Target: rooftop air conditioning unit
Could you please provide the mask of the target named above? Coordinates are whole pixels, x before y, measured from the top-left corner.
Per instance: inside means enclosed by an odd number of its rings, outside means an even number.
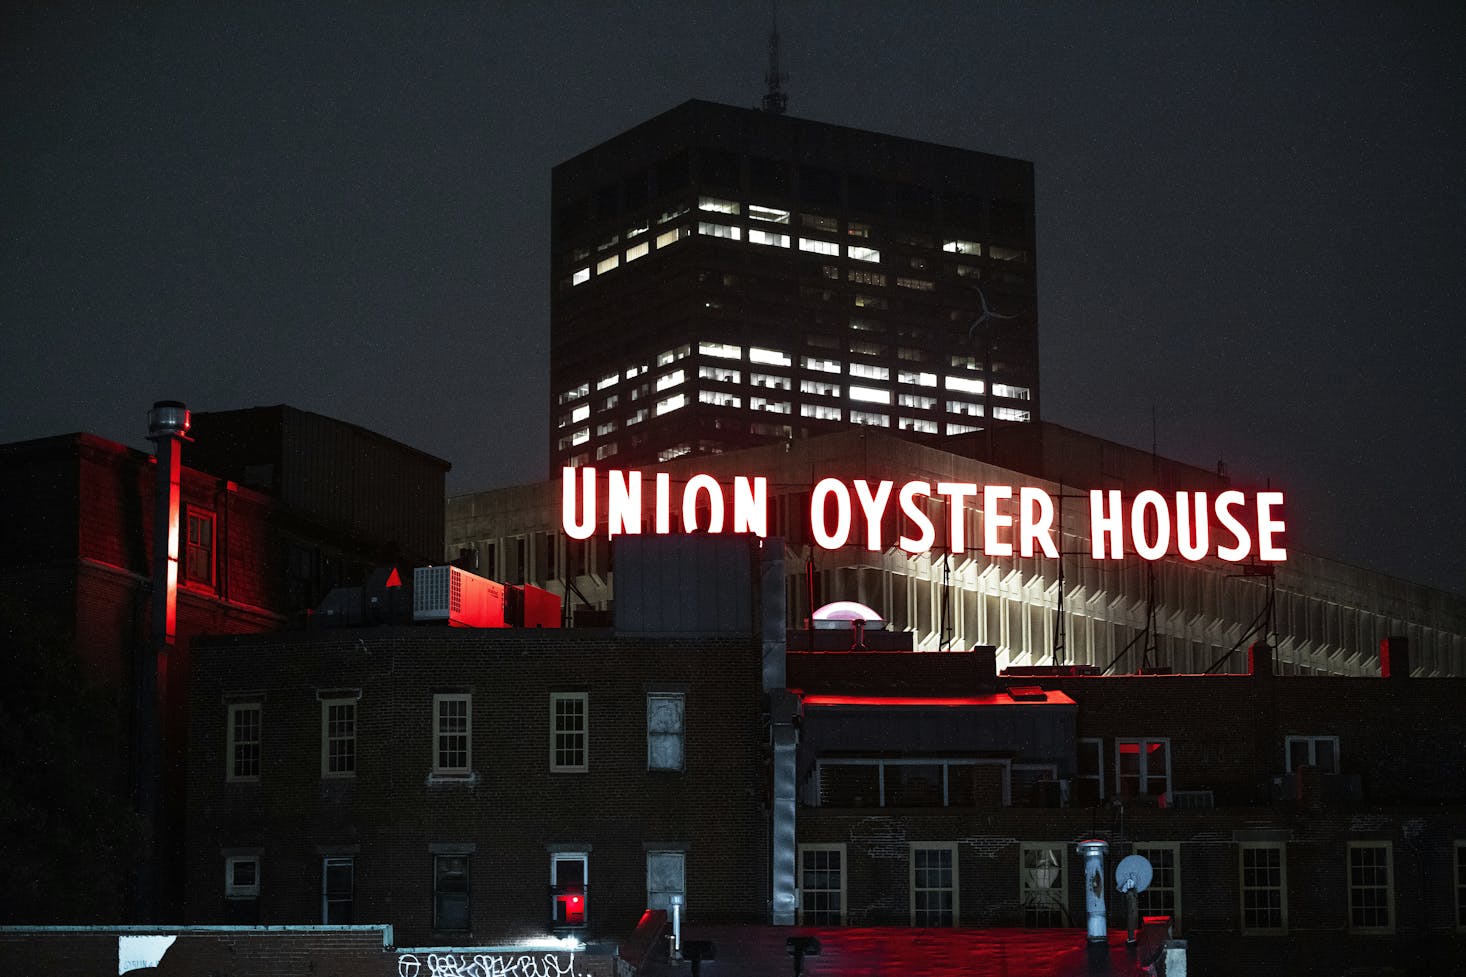
[[[413,621],[442,621],[456,627],[501,628],[509,626],[506,617],[506,593],[503,585],[450,565],[418,567],[414,570]]]

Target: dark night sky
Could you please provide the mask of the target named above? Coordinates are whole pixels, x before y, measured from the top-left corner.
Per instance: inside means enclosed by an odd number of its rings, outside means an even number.
[[[369,427],[450,460],[453,493],[543,478],[547,462],[548,196],[550,166],[690,97],[754,106],[762,93],[770,6],[755,2],[397,4],[29,6],[0,16],[0,443],[83,429],[142,447],[147,406],[170,397],[203,411],[285,402]],[[1154,407],[1160,452],[1288,490],[1290,545],[1466,593],[1466,289],[1466,14],[1461,4],[1044,4],[785,2],[779,11],[793,115],[1034,160],[1045,418],[1148,448]]]

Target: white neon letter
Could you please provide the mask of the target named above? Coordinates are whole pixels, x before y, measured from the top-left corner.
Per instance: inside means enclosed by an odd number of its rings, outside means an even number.
[[[1236,546],[1218,546],[1217,554],[1221,559],[1232,562],[1238,562],[1246,558],[1250,551],[1251,545],[1250,537],[1246,530],[1231,512],[1231,507],[1245,505],[1245,496],[1241,491],[1229,490],[1218,494],[1215,505],[1215,514],[1226,530],[1233,534],[1237,542]]]
[[[607,487],[608,535],[625,534],[640,534],[642,513],[641,500],[641,472],[637,470],[626,472],[611,469],[607,474]]]
[[[595,490],[595,472],[593,468],[587,467],[581,469],[582,486],[579,509],[580,517],[576,520],[576,468],[565,466],[562,470],[562,525],[568,537],[579,540],[588,539],[594,532],[596,523]]]
[[[1143,490],[1132,500],[1131,519],[1131,533],[1135,551],[1144,559],[1153,561],[1162,558],[1169,547],[1170,529],[1170,517],[1165,498],[1156,490]],[[1153,543],[1147,538],[1145,522],[1145,511],[1147,507],[1154,508],[1156,523],[1156,538]]]
[[[736,476],[734,483],[734,503],[733,532],[738,533],[752,533],[760,537],[767,537],[767,477],[755,477],[751,479],[745,476]]]
[[[708,533],[722,533],[724,517],[724,502],[721,487],[713,476],[706,474],[696,474],[689,479],[684,489],[682,501],[682,514],[685,533],[696,533],[697,527],[696,501],[698,491],[706,491],[709,502],[709,524],[706,528]]]
[[[938,494],[947,497],[949,509],[949,552],[961,553],[966,551],[964,499],[977,493],[976,483],[957,483],[941,482],[937,487]]]
[[[1122,559],[1121,535],[1123,531],[1121,495],[1120,490],[1091,490],[1091,524],[1092,558],[1097,559]],[[1109,543],[1107,557],[1105,541]]]
[[[916,496],[931,496],[931,484],[922,480],[905,483],[899,493],[899,503],[903,515],[918,528],[920,535],[913,539],[902,535],[897,542],[904,551],[914,554],[929,550],[935,541],[935,530],[932,522],[926,513],[916,502]]]
[[[1035,487],[1020,487],[1020,555],[1024,557],[1034,556],[1034,543],[1038,542],[1045,556],[1056,559],[1059,553],[1052,535],[1052,525],[1054,517],[1054,505],[1048,493]]]
[[[998,501],[1010,499],[1012,494],[1011,486],[985,485],[983,491],[984,537],[983,553],[988,556],[1011,557],[1013,553],[1012,543],[999,541],[998,530],[1013,527],[1013,516],[997,513]]]
[[[884,480],[878,483],[877,491],[872,495],[869,484],[864,480],[856,480],[854,484],[865,518],[867,542],[866,547],[869,551],[876,552],[882,550],[882,518],[893,487],[892,481]]]
[[[1181,555],[1188,561],[1199,561],[1206,555],[1209,544],[1209,524],[1206,493],[1196,493],[1178,492],[1176,496],[1177,502],[1177,546]]]
[[[670,475],[666,473],[657,473],[655,483],[655,530],[657,534],[665,535],[670,533]]]
[[[827,477],[816,484],[811,495],[811,507],[810,512],[812,533],[818,545],[826,549],[837,549],[844,546],[848,540],[852,518],[851,501],[848,489],[837,478]],[[826,496],[833,496],[837,505],[836,532],[832,534],[826,531],[825,518]]]
[[[1283,492],[1258,492],[1256,500],[1258,515],[1258,555],[1260,560],[1269,561],[1283,561],[1287,559],[1286,548],[1274,545],[1274,534],[1285,531],[1286,527],[1282,520],[1272,518],[1272,510],[1274,506],[1281,507],[1284,501]]]

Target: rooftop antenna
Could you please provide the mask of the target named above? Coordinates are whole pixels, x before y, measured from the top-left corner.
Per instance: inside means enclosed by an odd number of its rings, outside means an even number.
[[[762,100],[762,110],[773,115],[784,115],[787,109],[788,96],[782,87],[789,77],[780,69],[779,36],[777,24],[777,0],[771,0],[772,28],[768,42],[769,61],[765,77],[767,91]]]
[[[1153,876],[1153,867],[1147,858],[1137,854],[1131,854],[1120,861],[1115,868],[1115,878],[1116,888],[1126,900],[1127,944],[1132,945],[1136,944],[1141,921],[1139,915],[1138,896],[1150,886]]]

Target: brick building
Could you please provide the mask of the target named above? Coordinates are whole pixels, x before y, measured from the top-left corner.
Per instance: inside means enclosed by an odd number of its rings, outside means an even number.
[[[190,697],[188,913],[190,923],[390,921],[405,945],[466,945],[558,934],[586,937],[628,933],[646,908],[667,908],[675,894],[691,918],[755,922],[766,913],[767,829],[759,652],[751,622],[746,543],[736,542],[730,555],[745,571],[717,598],[733,608],[728,625],[706,625],[699,634],[611,634],[604,631],[476,630],[429,626],[344,629],[213,639],[199,643]]]
[[[162,919],[182,912],[170,872],[181,872],[183,781],[191,643],[199,635],[276,631],[301,621],[332,587],[358,582],[376,564],[427,562],[441,549],[444,476],[449,464],[349,424],[283,406],[194,416],[193,442],[184,442],[179,482],[176,630],[172,650],[156,659],[162,772],[161,814],[158,824],[129,823],[125,814],[139,782],[138,707],[134,694],[138,656],[151,656],[156,462],[149,454],[83,432],[0,446],[0,592],[14,653],[3,674],[16,709],[26,724],[17,742],[37,736],[34,764],[64,763],[68,780],[98,787],[96,795],[59,801],[45,784],[55,773],[41,768],[17,776],[17,792],[37,791],[35,816],[18,816],[14,832],[20,850],[44,852],[75,825],[115,822],[116,831],[95,826],[63,845],[76,877],[20,866],[0,897],[7,919],[31,922],[126,920],[136,854],[157,837],[164,861]],[[38,689],[72,672],[60,699],[36,702]],[[250,444],[233,435],[236,428],[256,431]]]

